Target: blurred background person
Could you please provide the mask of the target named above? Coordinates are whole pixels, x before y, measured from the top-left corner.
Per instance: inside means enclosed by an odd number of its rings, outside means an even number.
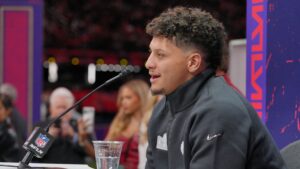
[[[141,121],[140,127],[139,140],[138,150],[139,152],[139,160],[138,169],[145,169],[145,165],[147,160],[146,157],[146,152],[148,145],[148,138],[147,136],[148,132],[147,133],[148,125],[149,121],[153,111],[154,106],[158,103],[163,96],[161,95],[156,95],[154,96],[150,93],[149,99],[146,110]]]
[[[72,111],[66,114],[59,120],[49,128],[49,133],[56,138],[51,147],[45,156],[41,159],[35,159],[39,162],[52,163],[68,163],[79,164],[86,163],[88,157],[94,158],[94,152],[93,147],[91,142],[92,138],[92,134],[87,133],[84,121],[80,118],[75,120],[73,114],[74,110],[70,110]],[[68,108],[72,106],[75,100],[73,95],[68,89],[63,87],[59,87],[54,90],[51,94],[49,100],[49,118],[46,120],[39,123],[38,126],[45,127],[49,122],[51,120],[57,117]]]
[[[131,80],[122,85],[119,90],[117,98],[117,102],[118,112],[112,123],[110,127],[107,135],[106,140],[120,141],[124,142],[120,160],[120,165],[126,169],[137,169],[139,158],[138,152],[139,128],[142,118],[146,108],[149,96],[149,87],[147,83],[143,80],[135,79],[137,80]]]
[[[9,121],[9,117],[12,112],[13,106],[11,100],[8,96],[1,93],[0,94],[0,161],[3,162],[15,162],[19,160],[19,145],[18,145],[16,132],[12,126]]]
[[[12,103],[12,108],[9,120],[14,128],[18,137],[17,136],[19,146],[22,147],[22,146],[25,141],[27,137],[27,124],[25,120],[18,109],[14,104],[17,98],[17,92],[16,88],[12,85],[8,83],[4,83],[0,85],[0,93],[5,95],[8,96]]]

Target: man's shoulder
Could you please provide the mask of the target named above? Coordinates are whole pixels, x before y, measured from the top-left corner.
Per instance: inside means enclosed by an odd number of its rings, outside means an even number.
[[[208,118],[212,120],[225,121],[233,118],[244,119],[249,119],[249,113],[250,109],[249,108],[250,104],[246,100],[246,99],[233,89],[221,80],[216,78],[214,80],[210,81],[208,85],[204,87],[204,91],[201,92],[198,99],[195,103],[192,108],[193,115],[202,118]]]

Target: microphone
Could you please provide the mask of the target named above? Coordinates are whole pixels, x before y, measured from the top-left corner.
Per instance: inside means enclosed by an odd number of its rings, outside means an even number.
[[[116,80],[129,74],[130,72],[129,70],[125,69],[123,69],[118,75],[106,81],[102,84],[97,87],[79,100],[70,107],[63,112],[57,117],[49,122],[49,124],[43,129],[40,127],[36,127],[28,138],[23,145],[23,147],[26,151],[26,153],[23,158],[19,163],[18,169],[23,169],[32,168],[28,165],[34,156],[41,158],[45,155],[51,146],[55,138],[48,133],[50,126],[56,122],[63,116],[76,107],[85,100],[92,94],[99,89],[111,83]]]

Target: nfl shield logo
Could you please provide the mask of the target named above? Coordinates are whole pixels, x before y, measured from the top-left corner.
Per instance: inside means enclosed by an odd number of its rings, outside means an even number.
[[[40,135],[36,138],[35,143],[38,147],[43,148],[44,148],[47,143],[48,143],[49,139],[48,137],[47,139],[47,136],[43,134],[38,134]]]

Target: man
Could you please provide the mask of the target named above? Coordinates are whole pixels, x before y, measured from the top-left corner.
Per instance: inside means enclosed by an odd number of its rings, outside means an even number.
[[[175,7],[164,12],[147,25],[146,32],[153,37],[150,46],[150,55],[145,66],[149,70],[152,93],[166,95],[155,108],[149,124],[149,146],[147,152],[147,160],[146,169],[286,169],[285,165],[270,135],[249,103],[237,92],[225,83],[223,78],[214,74],[221,63],[226,36],[223,26],[208,13],[196,8]]]
[[[11,123],[11,124],[15,130],[17,135],[17,139],[18,141],[19,147],[22,147],[27,137],[27,125],[25,120],[15,105],[16,104],[14,104],[17,99],[17,92],[16,88],[12,85],[8,83],[4,83],[0,85],[0,93],[7,95],[10,98],[13,105],[12,110],[10,117],[9,123]],[[22,155],[24,152],[22,152],[24,150],[21,150],[21,151]]]
[[[35,159],[39,162],[54,163],[75,163],[79,164],[84,163],[87,156],[93,157],[94,152],[91,141],[91,136],[87,135],[86,128],[84,123],[80,118],[79,120],[73,119],[73,110],[66,114],[56,123],[49,128],[49,133],[56,138],[51,147],[45,156],[41,159]],[[45,121],[40,123],[39,126],[44,127],[48,124],[50,120],[57,117],[63,112],[74,104],[74,97],[72,93],[68,89],[63,87],[59,87],[52,92],[49,99],[49,107],[50,119]]]
[[[13,108],[12,100],[7,95],[0,93],[0,162],[15,162],[19,161],[20,153],[19,151],[20,147],[18,144],[17,139],[16,133],[14,129],[8,121]]]

